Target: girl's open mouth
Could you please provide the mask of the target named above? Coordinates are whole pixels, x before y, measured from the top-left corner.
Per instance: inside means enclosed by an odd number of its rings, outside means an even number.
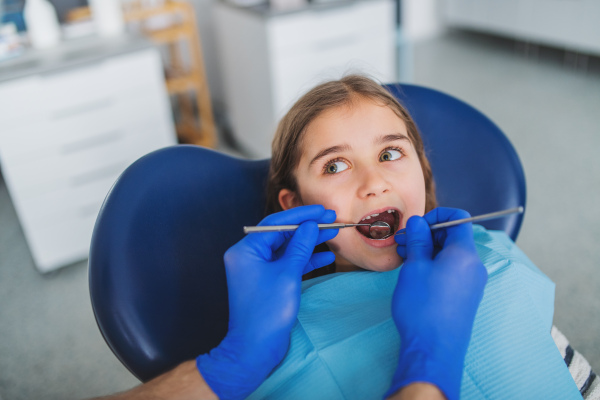
[[[387,223],[392,229],[392,236],[399,228],[399,222],[400,218],[399,211],[392,209],[388,209],[382,212],[373,214],[366,217],[362,219],[359,223],[364,224],[371,224],[376,221],[381,221]],[[355,228],[361,233],[361,234],[367,238],[376,240],[383,239],[383,237],[377,237],[377,231],[371,230],[369,226],[359,226]]]

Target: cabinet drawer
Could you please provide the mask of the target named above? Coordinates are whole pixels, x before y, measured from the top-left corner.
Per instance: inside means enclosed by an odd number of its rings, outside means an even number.
[[[25,212],[21,223],[33,230],[48,226],[59,225],[63,221],[85,217],[91,215],[96,216],[105,197],[121,172],[127,167],[128,163],[122,160],[114,160],[111,170],[105,169],[99,177],[85,184],[73,185],[68,182],[62,182],[62,185],[56,185],[49,191],[39,196],[26,199],[20,203],[21,211]]]
[[[37,111],[43,107],[43,103],[40,98],[39,94],[40,76],[30,76],[30,77],[14,80],[0,84],[0,145],[3,137],[7,135],[6,130],[11,128],[15,121],[25,121],[29,120],[36,115]]]
[[[164,85],[160,55],[156,50],[147,50],[105,60],[97,64],[91,64],[57,72],[24,78],[2,84],[0,88],[0,127],[9,128],[33,121],[59,118],[84,112],[88,110],[105,106],[107,102],[114,101],[115,97],[127,96],[131,93],[157,83]]]
[[[56,224],[51,224],[40,226],[35,226],[29,229],[24,225],[24,230],[37,268],[42,272],[47,272],[52,270],[59,266],[66,265],[87,258],[93,229],[97,215],[90,215],[83,217],[62,220]]]
[[[323,49],[334,48],[347,42],[357,41],[362,35],[369,34],[373,29],[377,30],[382,24],[387,25],[386,18],[393,23],[395,14],[393,1],[386,0],[374,0],[352,3],[347,6],[321,10],[310,10],[305,12],[269,19],[267,27],[267,33],[272,51],[284,54],[313,49]]]
[[[334,48],[328,49],[313,48],[309,51],[301,53],[283,55],[272,60],[272,66],[274,106],[274,114],[277,119],[282,117],[296,99],[312,87],[326,80],[338,79],[345,74],[352,73],[360,73],[367,74],[384,82],[390,82],[396,80],[395,62],[394,33],[391,26],[386,27],[382,26],[369,34],[359,37],[354,41],[341,44]]]
[[[128,134],[138,122],[153,118],[170,120],[169,110],[161,97],[154,93],[151,87],[129,96],[113,97],[101,103],[75,114],[57,118],[49,118],[31,121],[4,131],[3,141],[0,137],[0,158],[14,166],[26,165],[42,160],[48,160],[64,156],[83,148],[90,147],[111,140],[116,135]]]
[[[160,68],[149,68],[148,66],[160,65],[158,53],[154,51],[147,51],[116,57],[103,61],[102,63],[43,77],[40,87],[42,99],[47,106],[46,111],[54,118],[77,113],[83,108],[94,107],[97,103],[101,103],[116,96],[124,96],[133,89],[142,88],[150,83],[163,80],[161,76],[157,76],[157,71],[160,72]]]
[[[119,130],[107,133],[98,141],[89,146],[81,147],[69,152],[58,154],[51,158],[33,159],[28,163],[18,165],[6,163],[5,172],[13,187],[14,194],[22,203],[37,198],[43,204],[45,194],[58,190],[66,189],[99,179],[107,175],[116,177],[124,168],[140,156],[154,149],[173,144],[161,132],[168,128],[160,119],[150,118],[144,121],[139,121],[123,127]]]

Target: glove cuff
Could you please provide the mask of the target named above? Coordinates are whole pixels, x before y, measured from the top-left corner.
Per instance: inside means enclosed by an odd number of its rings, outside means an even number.
[[[246,367],[244,362],[232,352],[228,350],[227,341],[226,337],[219,346],[210,351],[210,353],[201,355],[196,358],[196,364],[197,368],[206,382],[217,396],[222,400],[231,400],[244,399],[260,386],[271,371],[262,371],[256,366],[250,367]]]
[[[440,360],[422,349],[409,348],[409,346],[403,347],[401,350],[397,369],[392,380],[392,384],[384,398],[387,398],[402,388],[412,383],[420,382],[424,382],[432,384],[436,386],[441,390],[448,400],[458,400],[460,396],[461,381],[463,372],[464,360],[464,356],[460,357],[448,357],[448,359]]]

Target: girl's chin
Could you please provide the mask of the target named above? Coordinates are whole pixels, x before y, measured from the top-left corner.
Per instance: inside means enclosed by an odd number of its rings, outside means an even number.
[[[337,271],[340,272],[356,270],[367,270],[381,272],[390,271],[399,267],[403,261],[396,251],[396,246],[388,246],[381,248],[375,248],[371,246],[364,246],[363,241],[348,241],[342,242],[335,239],[327,243],[336,256]],[[345,250],[354,249],[350,252],[344,251],[339,251],[341,247]]]
[[[380,263],[367,263],[365,266],[361,267],[363,270],[367,270],[379,272],[384,272],[393,270],[399,267],[403,263],[403,259],[397,255],[391,258]]]
[[[393,270],[399,267],[401,265],[399,264],[393,264],[393,265],[373,266],[368,266],[363,268],[364,270],[368,270],[376,272],[384,272]]]

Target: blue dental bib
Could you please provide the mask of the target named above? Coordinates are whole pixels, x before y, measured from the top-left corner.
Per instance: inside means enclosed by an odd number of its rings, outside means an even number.
[[[391,297],[397,281],[399,269],[382,273],[368,271],[332,274],[304,282],[301,305],[286,357],[249,399],[361,399],[381,399],[389,387],[397,365],[400,339],[391,316]],[[554,285],[503,232],[487,231],[478,225],[473,227],[478,254],[489,272],[489,279],[475,321],[462,379],[461,399],[575,399],[581,396],[550,334],[553,314]]]

